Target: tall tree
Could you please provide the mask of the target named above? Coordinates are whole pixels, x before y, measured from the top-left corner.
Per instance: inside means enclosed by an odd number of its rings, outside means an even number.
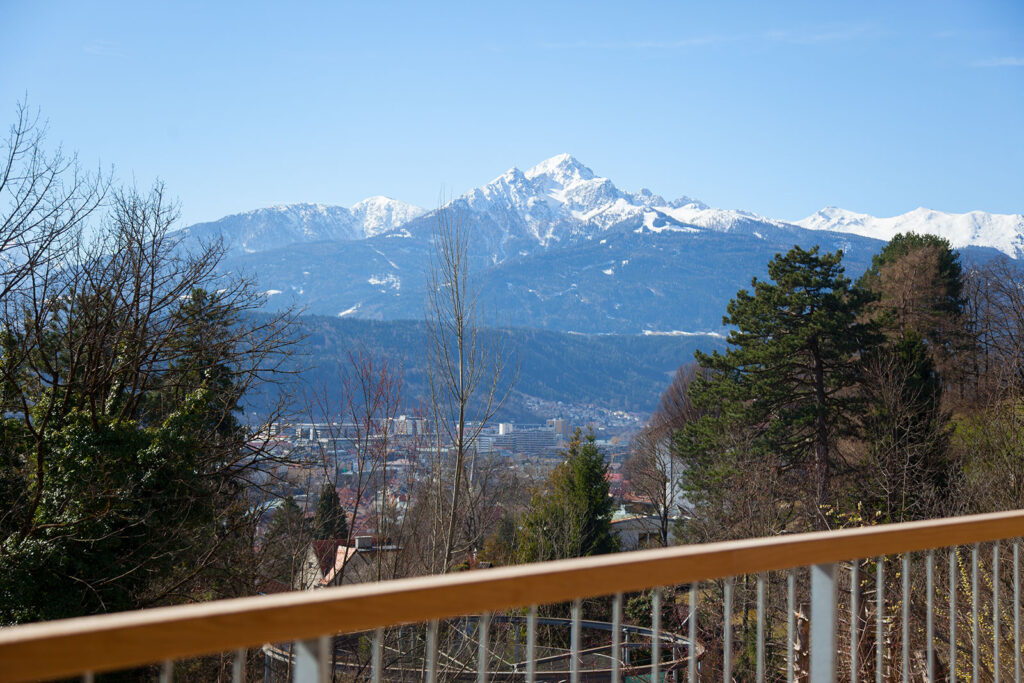
[[[618,544],[611,531],[613,508],[604,455],[596,444],[593,434],[583,437],[578,428],[563,453],[564,459],[552,472],[542,490],[535,495],[523,521],[519,542],[519,556],[522,561],[531,562],[602,554],[616,551]]]
[[[820,507],[830,494],[830,479],[836,467],[836,442],[849,428],[857,399],[850,390],[858,380],[857,354],[873,339],[870,327],[858,319],[866,298],[851,287],[841,265],[842,253],[820,254],[817,246],[809,251],[796,246],[785,255],[777,255],[768,265],[770,281],[752,280],[753,293],[741,289],[728,306],[724,324],[733,327],[728,339],[730,347],[725,353],[696,354],[700,365],[711,373],[710,378],[698,378],[692,386],[693,402],[699,407],[715,412],[688,425],[677,442],[678,451],[694,465],[691,482],[710,452],[726,453],[740,434],[753,450],[777,459],[781,467],[801,472],[812,480],[813,502]]]
[[[945,239],[936,235],[897,234],[873,259],[870,267],[857,283],[858,287],[870,292],[872,300],[864,310],[890,341],[894,342],[909,335],[919,340],[925,347],[941,377],[948,383],[956,381],[962,364],[956,361],[969,347],[966,329],[963,271],[958,254]]]
[[[867,354],[863,392],[866,402],[862,434],[867,456],[862,468],[862,476],[857,477],[858,499],[882,516],[882,521],[900,522],[954,513],[946,504],[953,474],[953,464],[949,456],[950,427],[948,413],[941,408],[942,384],[927,345],[912,328],[898,339]]]
[[[24,103],[19,103],[6,138],[0,141],[0,260],[0,305],[6,305],[12,297],[52,265],[62,267],[61,260],[72,248],[79,232],[104,201],[110,184],[109,176],[82,173],[75,155],[66,156],[59,147],[53,152],[46,150],[46,125],[40,122],[38,111],[34,112]]]
[[[39,266],[4,303],[0,371],[4,439],[1,480],[11,496],[0,516],[0,623],[136,608],[195,599],[195,595],[234,595],[252,592],[251,555],[255,519],[244,491],[265,457],[253,435],[234,418],[242,395],[280,364],[290,343],[286,316],[260,320],[245,316],[263,302],[250,283],[223,279],[215,273],[224,248],[215,244],[190,249],[170,232],[177,214],[158,184],[149,194],[125,190],[113,195],[109,215],[94,239],[79,241],[61,268]]]
[[[291,496],[282,498],[274,511],[261,545],[261,574],[263,578],[279,582],[291,587],[295,587],[304,557],[313,535],[307,518]]]
[[[435,462],[437,521],[442,542],[436,567],[443,573],[449,570],[459,542],[456,533],[462,508],[461,502],[466,493],[468,460],[474,455],[477,437],[499,408],[514,382],[514,369],[509,377],[507,351],[502,348],[488,348],[482,335],[481,312],[477,301],[478,287],[471,277],[470,255],[471,233],[465,214],[450,208],[442,208],[436,212],[437,221],[433,235],[434,252],[428,275],[428,297],[426,310],[428,378],[431,411],[435,428],[437,458]]]
[[[668,546],[673,518],[680,513],[683,502],[679,481],[682,471],[682,464],[673,448],[673,442],[676,432],[701,416],[707,414],[707,410],[698,409],[693,403],[689,389],[698,376],[707,377],[707,373],[695,362],[691,361],[681,365],[677,370],[670,384],[663,393],[658,406],[646,425],[633,439],[629,458],[625,465],[625,473],[634,492],[646,497],[654,504],[659,522],[659,541],[662,546]]]
[[[862,393],[866,401],[862,432],[866,455],[858,485],[860,499],[889,521],[904,521],[953,511],[943,508],[952,474],[949,453],[949,414],[942,408],[947,386],[964,387],[963,359],[968,356],[963,275],[957,252],[942,237],[909,233],[896,235],[872,260],[872,265],[857,284],[872,297],[864,313],[884,335],[884,342],[864,354],[865,380]]]
[[[340,504],[335,486],[330,480],[326,480],[322,487],[313,522],[313,538],[328,540],[346,540],[348,533],[346,515]]]

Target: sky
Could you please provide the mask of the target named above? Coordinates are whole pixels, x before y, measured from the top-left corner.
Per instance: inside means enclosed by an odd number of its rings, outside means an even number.
[[[114,168],[119,181],[147,186],[159,177],[180,201],[184,225],[279,203],[312,202],[349,206],[370,195],[387,195],[428,208],[496,177],[513,165],[523,169],[566,151],[625,190],[646,187],[668,198],[688,195],[722,208],[744,209],[791,221],[830,205],[886,217],[921,207],[953,212],[1024,213],[1024,2],[643,2],[297,3],[23,2],[0,0],[0,124],[9,127],[18,102],[25,100],[49,122],[48,142],[77,152],[84,166]]]

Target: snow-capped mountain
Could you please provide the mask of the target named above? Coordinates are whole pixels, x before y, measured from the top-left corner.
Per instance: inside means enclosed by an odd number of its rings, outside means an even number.
[[[625,191],[565,153],[523,171],[513,168],[484,185],[459,196],[443,208],[470,230],[470,256],[484,309],[504,324],[588,333],[722,333],[722,315],[729,300],[755,276],[762,277],[771,258],[797,245],[844,252],[846,274],[856,279],[887,240],[900,231],[932,232],[947,237],[973,260],[990,258],[999,252],[976,248],[990,245],[1016,257],[1024,253],[1022,217],[977,213],[955,216],[920,210],[892,219],[880,219],[828,208],[796,225],[744,211],[714,208],[685,196],[670,201],[647,190]],[[223,235],[235,246],[223,266],[257,275],[270,309],[295,304],[309,312],[345,318],[421,319],[438,213],[377,196],[347,208],[305,204],[262,209],[187,228],[189,236],[208,237]]]
[[[304,203],[271,207],[233,215],[211,222],[192,225],[182,231],[190,237],[205,239],[223,237],[231,249],[249,253],[265,251],[296,243],[320,241],[360,240],[392,230],[424,213],[420,207],[382,196],[374,196],[361,201],[350,208]]]
[[[620,229],[691,232],[697,227],[720,231],[729,231],[755,223],[782,227],[786,225],[748,212],[715,209],[687,196],[670,201],[643,188],[634,193],[621,190],[608,178],[600,177],[569,154],[561,154],[543,161],[524,172],[516,168],[510,169],[496,179],[457,198],[445,208],[472,215],[475,233],[492,246],[493,262],[540,248],[546,248]]]
[[[961,214],[953,214],[921,208],[893,217],[876,217],[833,207],[827,207],[795,224],[811,230],[824,230],[850,233],[881,240],[888,241],[897,234],[911,232],[936,235],[947,239],[954,248],[962,248],[970,246],[994,248],[1015,259],[1024,257],[1024,214],[995,214],[977,211]]]

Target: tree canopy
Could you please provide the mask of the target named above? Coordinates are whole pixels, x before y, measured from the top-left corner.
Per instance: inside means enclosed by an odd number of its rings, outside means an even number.
[[[321,540],[347,539],[348,529],[346,515],[340,504],[335,486],[328,479],[322,487],[313,522],[313,538]]]
[[[697,360],[711,374],[696,379],[691,388],[694,405],[711,413],[687,425],[677,440],[677,451],[691,462],[690,493],[699,498],[697,462],[710,454],[737,447],[733,440],[742,434],[751,451],[779,458],[780,466],[805,472],[812,482],[813,500],[820,505],[828,495],[830,477],[836,467],[835,442],[849,429],[852,404],[858,399],[847,390],[858,381],[857,355],[870,341],[872,328],[858,319],[866,297],[853,288],[843,273],[841,252],[826,254],[795,247],[785,255],[777,255],[768,265],[770,281],[752,280],[752,293],[741,289],[728,306],[723,322],[732,327],[726,353],[697,354]]]
[[[613,507],[604,456],[591,433],[584,438],[578,428],[563,453],[564,459],[551,473],[544,487],[535,494],[523,522],[519,542],[520,560],[528,562],[587,556],[612,552],[617,549],[618,544],[611,531]]]
[[[158,185],[149,193],[126,190],[113,193],[108,216],[93,238],[80,237],[59,257],[50,258],[0,301],[0,395],[4,507],[0,515],[0,624],[167,604],[204,596],[251,594],[255,518],[246,488],[265,455],[236,418],[240,398],[281,360],[289,345],[284,316],[260,322],[245,316],[262,302],[246,280],[224,281],[215,272],[224,248],[214,243],[187,250],[171,230],[178,213]]]

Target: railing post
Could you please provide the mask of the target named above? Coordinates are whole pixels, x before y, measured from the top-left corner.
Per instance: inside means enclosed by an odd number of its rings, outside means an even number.
[[[245,667],[247,655],[247,651],[244,647],[240,649],[236,650],[234,657],[232,668],[232,683],[244,683],[245,679]]]
[[[477,665],[478,665],[477,678],[478,683],[487,683],[488,679],[489,649],[490,612],[484,612],[478,617],[477,624],[478,652]]]
[[[652,596],[652,626],[651,649],[651,670],[650,679],[652,683],[659,683],[661,679],[660,676],[661,652],[661,640],[660,636],[661,626],[661,594],[660,589],[654,589]]]
[[[836,657],[835,638],[837,618],[836,564],[822,564],[811,566],[810,659],[810,673],[811,681],[833,683],[836,679]]]
[[[760,573],[757,578],[757,591],[756,660],[756,672],[755,676],[757,683],[764,683],[765,679],[765,630],[766,596],[766,582],[765,573]]]
[[[732,618],[733,608],[732,604],[734,580],[733,577],[727,577],[724,586],[723,609],[723,681],[732,681]]]
[[[536,651],[536,626],[538,609],[536,604],[529,606],[527,628],[527,641],[526,652],[527,666],[526,683],[535,683],[536,667],[535,655]]]
[[[582,602],[579,598],[573,601],[571,616],[571,631],[570,635],[571,645],[570,672],[570,683],[579,683],[580,672],[581,628],[581,623]]]
[[[372,683],[381,683],[383,676],[383,652],[384,628],[379,628],[374,631],[372,646],[371,669]]]
[[[623,593],[618,593],[614,595],[612,615],[612,640],[611,663],[611,683],[620,683],[621,677],[621,643],[622,635],[621,631],[622,611]]]
[[[795,583],[796,579],[795,574],[795,570],[789,570],[787,580],[787,682],[791,682],[794,680],[795,640],[795,629],[796,625],[795,614]]]
[[[324,683],[327,679],[327,661],[329,638],[325,637],[295,642],[294,656],[293,683]]]

